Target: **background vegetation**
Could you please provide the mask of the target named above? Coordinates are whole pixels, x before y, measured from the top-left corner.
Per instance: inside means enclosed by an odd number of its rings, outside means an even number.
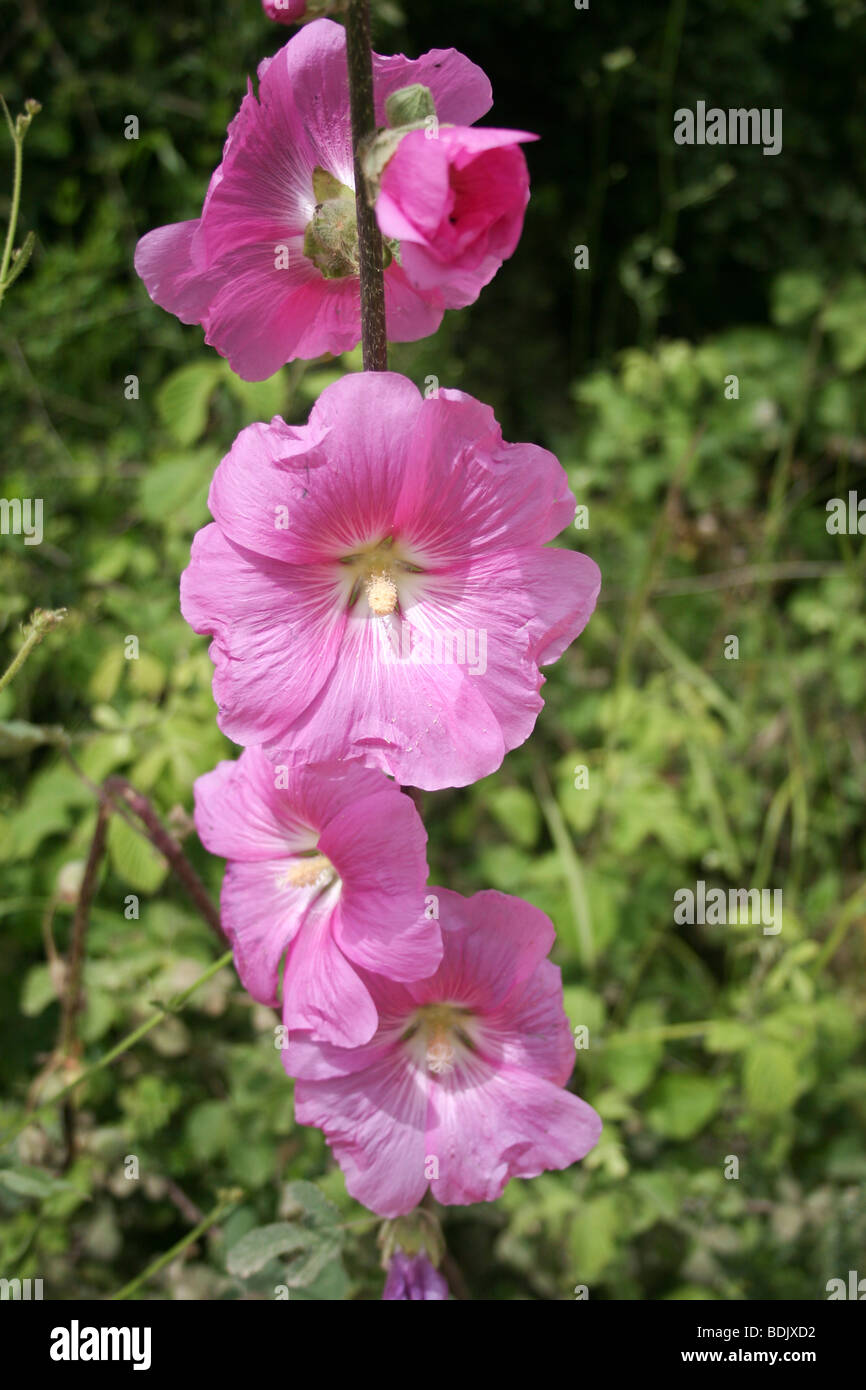
[[[443,1212],[454,1288],[476,1299],[568,1299],[582,1282],[596,1299],[824,1299],[826,1280],[863,1267],[866,1086],[862,973],[866,949],[863,538],[827,534],[825,503],[866,484],[866,145],[863,138],[863,4],[856,0],[671,0],[662,7],[609,2],[579,13],[565,0],[412,0],[402,15],[390,1],[377,9],[378,48],[411,53],[454,44],[484,66],[494,82],[493,121],[541,133],[529,154],[534,191],[521,248],[472,310],[449,316],[435,339],[393,352],[393,365],[420,383],[431,373],[494,404],[507,438],[539,441],[559,453],[590,525],[562,539],[598,559],[603,599],[585,634],[551,671],[534,738],[477,787],[425,797],[433,879],[467,893],[491,886],[530,898],[554,918],[570,1019],[590,1029],[572,1083],[604,1116],[603,1141],[581,1166],[510,1186],[499,1204]],[[131,269],[136,237],[155,225],[196,215],[248,74],[288,36],[264,20],[257,0],[190,1],[120,13],[114,3],[3,2],[0,89],[15,112],[29,96],[43,103],[26,142],[22,230],[36,230],[36,253],[0,310],[1,495],[44,498],[45,542],[1,536],[0,645],[5,666],[34,607],[69,611],[0,696],[0,718],[43,730],[5,730],[0,752],[0,1126],[6,1129],[209,969],[220,949],[164,862],[124,820],[113,820],[85,956],[86,1006],[71,1050],[58,1066],[60,955],[68,948],[76,883],[96,822],[95,784],[116,773],[150,796],[216,897],[223,866],[199,847],[190,824],[193,779],[232,751],[215,726],[206,644],[181,621],[176,589],[215,466],[239,427],[277,411],[300,421],[325,383],[360,365],[353,354],[246,386],[187,328],[152,305]],[[268,1012],[250,1003],[229,966],[80,1089],[76,1108],[53,1105],[0,1153],[0,1274],[44,1277],[46,1298],[103,1297],[121,1288],[239,1188],[214,1229],[143,1287],[146,1297],[265,1298],[286,1281],[294,1298],[379,1298],[382,1280],[372,1233],[317,1132],[297,1127]],[[696,103],[783,108],[784,151],[773,159],[750,147],[674,147],[671,112]],[[673,892],[696,883],[784,890],[784,929],[673,925]],[[294,1223],[269,1246],[249,1231],[288,1218]],[[0,197],[11,185],[11,146],[4,145]],[[590,270],[574,270],[575,245],[589,246]],[[126,115],[139,116],[140,139],[124,139]],[[739,1180],[724,1179],[727,1155],[739,1157]],[[727,636],[739,637],[739,660],[724,659]],[[126,1156],[139,1157],[140,1179],[125,1177]],[[139,637],[138,660],[123,655],[127,635]],[[139,399],[124,397],[129,374],[140,378]],[[739,399],[724,396],[728,375],[739,376]]]

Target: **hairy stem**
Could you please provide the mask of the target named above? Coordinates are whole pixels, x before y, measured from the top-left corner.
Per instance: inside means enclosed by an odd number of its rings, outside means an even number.
[[[386,371],[388,366],[383,263],[383,242],[373,209],[368,200],[361,158],[363,144],[376,130],[371,49],[369,0],[349,0],[346,22],[348,71],[354,163],[356,214],[358,234],[363,366],[366,371]]]
[[[40,643],[45,634],[62,621],[66,615],[66,608],[56,610],[36,610],[31,617],[23,644],[5,672],[0,677],[0,690],[10,683],[36,646]]]

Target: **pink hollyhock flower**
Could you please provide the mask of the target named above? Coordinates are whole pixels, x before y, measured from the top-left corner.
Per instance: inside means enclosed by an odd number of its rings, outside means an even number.
[[[467,899],[445,889],[431,889],[438,897],[444,945],[443,961],[432,978],[407,985],[365,976],[380,1017],[376,1035],[362,1047],[345,1050],[295,1035],[282,1055],[287,1072],[295,1078],[295,1113],[299,1123],[321,1127],[343,1170],[349,1194],[383,1216],[396,1217],[418,1205],[428,1188],[445,1205],[497,1200],[510,1178],[530,1178],[545,1170],[565,1168],[585,1155],[598,1141],[602,1121],[587,1103],[564,1089],[574,1062],[573,1038],[563,1009],[560,970],[544,958],[554,942],[554,927],[545,915],[524,901],[490,890]]]
[[[383,171],[375,208],[382,235],[400,243],[400,263],[413,286],[423,292],[440,292],[446,308],[460,308],[472,303],[518,245],[529,195],[528,170],[519,143],[537,139],[533,134],[507,130],[438,127],[432,139],[430,130],[420,129],[405,134]]]
[[[284,24],[294,24],[304,17],[306,6],[306,0],[262,0],[263,9],[269,19]]]
[[[288,1030],[299,1029],[350,1048],[371,1038],[377,1023],[376,1006],[359,970],[385,970],[394,980],[418,979],[436,968],[443,952],[438,924],[425,916],[426,834],[413,802],[381,774],[356,765],[278,768],[258,749],[246,749],[236,762],[225,761],[195,782],[195,822],[204,846],[229,860],[222,887],[221,914],[243,984],[259,1002],[276,1006],[281,962],[284,956],[283,1019]]]
[[[432,1264],[424,1252],[411,1256],[398,1249],[391,1259],[381,1301],[411,1300],[416,1301],[442,1301],[448,1299],[449,1292],[446,1280]]]
[[[259,65],[259,98],[249,91],[229,129],[221,163],[212,177],[200,218],[152,230],[139,241],[134,264],[152,299],[186,323],[202,323],[206,340],[246,379],[264,379],[290,360],[348,351],[360,341],[360,306],[354,209],[354,177],[344,28],[322,18],[305,26],[272,58]],[[432,91],[440,120],[469,126],[491,107],[491,87],[483,71],[455,50],[433,50],[415,61],[400,56],[373,56],[377,123],[385,125],[385,98],[403,86],[421,83]],[[391,341],[410,341],[430,335],[440,324],[445,302],[439,290],[417,290],[396,258],[385,270],[387,325]]]
[[[555,660],[586,625],[600,588],[597,565],[583,554],[545,546],[571,519],[575,510],[564,471],[551,453],[533,445],[504,443],[491,409],[459,391],[445,390],[426,400],[409,380],[390,372],[347,374],[321,394],[306,426],[287,426],[280,418],[244,429],[214,475],[208,503],[216,522],[197,533],[181,584],[181,611],[196,632],[213,634],[214,688],[220,726],[235,743],[267,745],[270,755],[320,761],[360,758],[406,783],[429,789],[466,785],[496,770],[506,753],[527,739],[542,706],[540,664]]]

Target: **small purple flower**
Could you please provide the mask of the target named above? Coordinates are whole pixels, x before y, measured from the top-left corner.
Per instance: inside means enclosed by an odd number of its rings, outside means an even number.
[[[447,1282],[423,1252],[415,1255],[408,1255],[401,1250],[397,1250],[391,1260],[381,1301],[415,1300],[420,1301],[441,1301],[449,1299],[449,1292]]]

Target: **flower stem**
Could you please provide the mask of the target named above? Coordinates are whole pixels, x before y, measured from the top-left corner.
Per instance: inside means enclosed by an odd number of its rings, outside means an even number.
[[[361,160],[363,142],[374,134],[376,129],[370,32],[370,0],[349,0],[346,22],[348,71],[354,165],[356,212],[358,234],[363,366],[366,371],[386,371],[388,367],[382,238],[373,209],[368,200]]]
[[[62,1008],[60,1035],[60,1048],[68,1057],[74,1053],[76,1042],[76,1025],[82,1002],[82,980],[86,939],[97,876],[104,852],[109,811],[104,804],[99,807],[96,825],[75,910]]]
[[[162,824],[155,810],[147,798],[137,791],[121,776],[111,776],[104,782],[102,793],[112,807],[127,806],[144,825],[147,837],[157,850],[166,858],[202,917],[212,928],[221,942],[225,942],[226,937],[222,927],[219,910],[211,900],[204,885],[178,843]]]
[[[29,625],[25,633],[25,639],[21,647],[5,672],[0,677],[0,691],[13,679],[32,651],[41,641],[45,635],[66,617],[66,609],[51,610],[37,610],[31,616]]]
[[[9,271],[20,206],[23,161],[22,150],[23,139],[13,123],[4,100],[3,110],[12,139],[14,155],[13,184],[10,214],[0,268],[0,303],[5,292],[7,276]]]
[[[237,1205],[244,1195],[240,1189],[233,1189],[223,1194],[216,1207],[179,1241],[166,1252],[151,1263],[142,1273],[116,1293],[110,1296],[112,1301],[124,1300],[129,1297],[155,1274],[171,1262],[184,1250],[218,1222],[226,1211]]]

